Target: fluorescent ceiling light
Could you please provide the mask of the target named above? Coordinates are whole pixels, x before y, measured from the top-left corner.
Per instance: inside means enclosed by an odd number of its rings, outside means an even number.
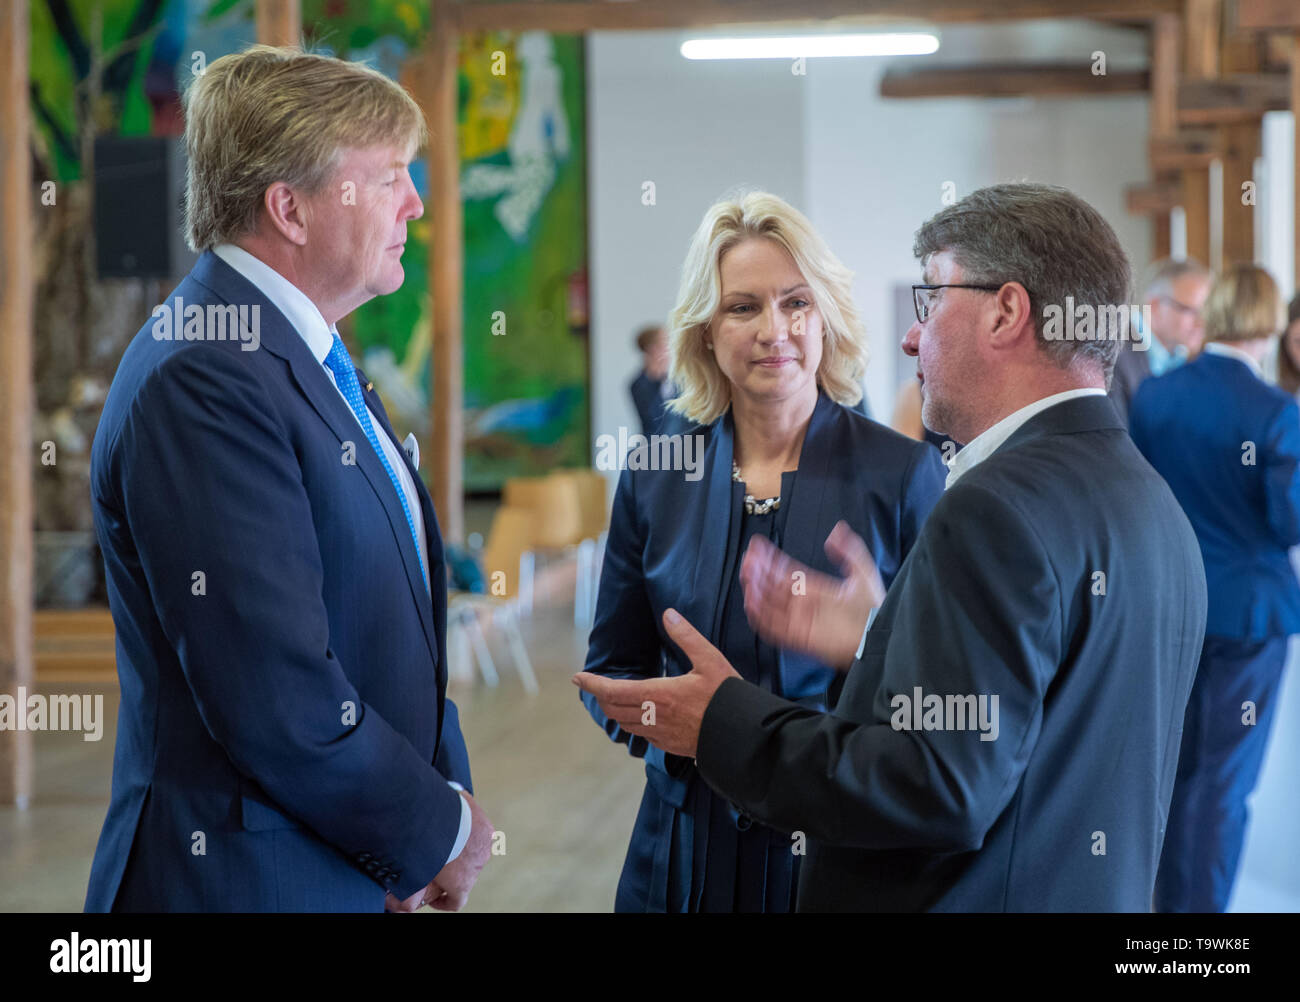
[[[935,52],[939,47],[939,40],[935,35],[927,33],[878,33],[874,34],[828,34],[783,37],[717,38],[690,39],[681,45],[681,54],[687,59],[732,59],[867,56],[923,55]]]

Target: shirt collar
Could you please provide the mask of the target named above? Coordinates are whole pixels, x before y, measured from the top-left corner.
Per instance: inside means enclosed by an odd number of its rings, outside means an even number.
[[[1187,358],[1187,350],[1185,346],[1178,344],[1172,352],[1155,336],[1151,335],[1148,340],[1148,363],[1152,375],[1161,375],[1181,365]]]
[[[1152,331],[1146,330],[1143,324],[1141,311],[1134,309],[1132,324],[1140,336],[1133,339],[1144,346],[1140,349],[1147,353],[1147,362],[1150,373],[1158,376],[1183,364],[1189,357],[1187,347],[1178,343],[1172,350],[1166,347]]]
[[[1061,392],[1040,399],[1014,412],[987,429],[958,451],[948,463],[948,473],[945,484],[945,490],[950,487],[962,476],[993,453],[1024,423],[1042,411],[1059,403],[1085,396],[1105,396],[1105,391],[1099,388],[1086,387]]]
[[[1261,366],[1254,357],[1230,344],[1218,341],[1205,343],[1203,350],[1206,353],[1237,360],[1247,365],[1256,376],[1263,380],[1265,376]]]
[[[306,294],[269,265],[238,245],[228,243],[213,247],[213,253],[260,290],[299,333],[318,362],[323,364],[332,349],[336,327],[325,322],[319,310]]]

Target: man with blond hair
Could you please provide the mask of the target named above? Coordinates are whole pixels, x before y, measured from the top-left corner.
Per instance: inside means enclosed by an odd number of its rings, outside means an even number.
[[[419,108],[397,84],[370,68],[289,48],[255,47],[214,61],[186,92],[187,240],[201,258],[130,343],[115,377],[92,448],[92,496],[116,632],[121,698],[111,802],[90,877],[87,911],[368,911],[461,908],[489,853],[493,826],[471,796],[468,759],[454,704],[446,699],[446,580],[442,542],[430,498],[368,380],[349,358],[335,324],[362,304],[401,287],[407,223],[424,212],[407,167],[427,136]]]

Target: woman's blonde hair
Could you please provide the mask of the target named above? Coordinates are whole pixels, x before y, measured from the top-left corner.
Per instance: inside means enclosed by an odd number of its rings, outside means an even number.
[[[392,144],[413,154],[427,142],[427,127],[418,105],[401,86],[377,70],[364,65],[288,47],[253,45],[241,52],[216,59],[192,82],[185,95],[186,144],[188,156],[185,225],[187,244],[197,253],[255,230],[266,189],[277,180],[311,195],[319,193],[335,172],[343,150]]]
[[[1205,340],[1222,342],[1243,341],[1274,336],[1285,326],[1285,307],[1275,280],[1266,270],[1251,264],[1236,264],[1227,269],[1214,281],[1203,308]]]
[[[782,199],[768,192],[752,191],[718,201],[709,208],[694,235],[684,263],[678,299],[669,319],[670,378],[681,390],[667,405],[693,422],[709,425],[725,412],[731,401],[731,385],[705,344],[705,331],[714,319],[721,299],[720,261],[725,253],[743,240],[754,237],[769,237],[789,252],[812,293],[823,320],[823,347],[816,377],[818,385],[836,402],[851,406],[862,398],[861,378],[867,362],[866,331],[851,295],[852,273],[833,254],[805,216]]]

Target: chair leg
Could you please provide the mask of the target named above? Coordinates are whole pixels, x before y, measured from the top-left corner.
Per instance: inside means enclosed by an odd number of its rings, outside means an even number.
[[[574,625],[579,628],[589,625],[588,612],[591,602],[592,576],[592,566],[594,543],[591,539],[584,539],[577,545],[574,608]]]
[[[606,533],[602,532],[594,542],[591,558],[591,572],[589,596],[589,603],[587,613],[587,626],[593,625],[597,603],[600,577],[604,559],[606,540]]]
[[[492,658],[476,611],[471,609],[468,619],[469,633],[473,645],[480,670],[483,675],[485,683],[490,687],[496,687],[499,683],[499,677]]]
[[[463,621],[465,612],[459,609],[449,614],[447,643],[448,659],[448,675],[457,679],[472,678],[474,673],[472,665],[473,656],[469,648],[469,636]]]
[[[531,615],[533,608],[533,591],[535,567],[535,554],[531,551],[525,551],[520,557],[518,604],[525,615]]]
[[[517,611],[513,607],[504,611],[504,627],[509,645],[524,688],[529,694],[535,694],[539,689],[535,674],[519,629]]]

